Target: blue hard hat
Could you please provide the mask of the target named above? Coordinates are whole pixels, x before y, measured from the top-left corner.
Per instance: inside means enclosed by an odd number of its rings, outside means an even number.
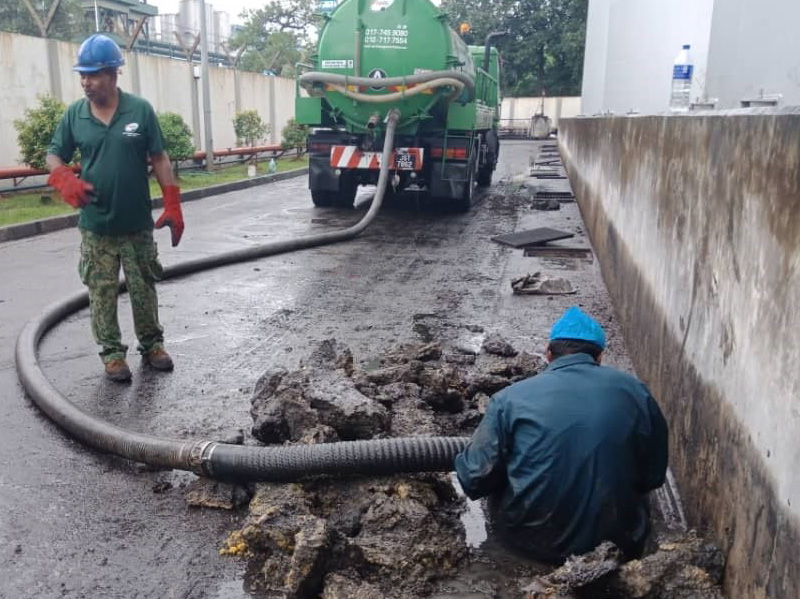
[[[96,72],[103,69],[110,68],[116,68],[125,64],[125,60],[119,47],[112,39],[105,35],[101,34],[94,34],[85,40],[81,45],[78,51],[78,61],[73,70],[79,72]]]
[[[551,331],[550,338],[551,341],[561,339],[571,339],[585,341],[598,345],[601,349],[605,349],[606,339],[605,334],[602,327],[593,319],[577,307],[571,307],[564,314],[553,326]]]

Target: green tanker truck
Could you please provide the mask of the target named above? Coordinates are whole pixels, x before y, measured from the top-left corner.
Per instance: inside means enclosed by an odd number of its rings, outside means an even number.
[[[499,55],[490,40],[501,33],[489,34],[485,46],[469,46],[447,25],[446,16],[428,0],[344,0],[325,17],[312,64],[299,66],[297,82],[296,120],[313,128],[308,140],[309,164],[309,186],[315,206],[353,206],[358,184],[376,184],[382,160],[386,115],[396,109],[400,114],[394,137],[386,195],[410,189],[434,200],[446,202],[464,211],[471,207],[475,185],[489,185],[497,163],[499,149],[498,130],[500,95]]]

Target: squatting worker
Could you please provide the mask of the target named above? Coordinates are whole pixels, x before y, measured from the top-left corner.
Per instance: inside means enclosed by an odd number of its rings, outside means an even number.
[[[156,229],[169,225],[173,247],[179,243],[184,228],[179,189],[176,185],[158,121],[150,102],[117,88],[118,68],[125,63],[118,45],[107,36],[96,34],[84,41],[78,52],[78,62],[73,69],[79,73],[86,98],[71,104],[63,116],[53,137],[46,161],[50,174],[48,183],[59,191],[63,200],[80,210],[79,227],[82,239],[78,273],[89,292],[92,329],[95,340],[102,348],[100,354],[108,377],[116,381],[130,381],[131,372],[126,362],[127,346],[122,343],[117,314],[117,295],[120,264],[124,272],[132,306],[135,331],[143,361],[158,370],[172,370],[173,362],[163,346],[163,330],[159,322],[155,284],[162,272],[153,235],[153,219],[148,177],[148,156],[163,194],[164,212],[155,224]],[[81,174],[79,179],[67,165],[76,149],[80,150]]]
[[[615,543],[629,559],[640,556],[650,528],[648,492],[664,484],[667,465],[667,423],[647,387],[634,376],[600,365],[606,335],[600,325],[578,308],[571,308],[553,325],[546,355],[549,365],[542,373],[509,386],[494,395],[468,446],[455,459],[457,477],[469,498],[489,497],[490,522],[498,539],[537,560],[558,564],[570,555],[590,551],[606,539]]]

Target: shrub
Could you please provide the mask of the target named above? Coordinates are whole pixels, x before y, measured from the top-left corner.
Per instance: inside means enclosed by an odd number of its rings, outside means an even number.
[[[306,149],[306,141],[311,128],[307,125],[301,125],[292,117],[287,123],[282,132],[282,147],[285,149],[296,149],[298,156],[302,155]]]
[[[157,117],[163,134],[165,146],[165,150],[173,163],[176,173],[178,162],[192,157],[195,151],[193,143],[193,135],[191,130],[179,114],[170,112],[158,113]]]
[[[13,124],[18,134],[18,144],[21,151],[23,163],[33,168],[41,169],[45,168],[45,160],[52,137],[67,106],[63,102],[50,95],[38,96],[39,105],[35,108],[25,109],[24,118],[14,120]],[[76,161],[78,156],[77,150],[73,157],[72,162]]]
[[[250,147],[255,146],[257,142],[264,138],[266,134],[270,131],[270,126],[264,123],[256,110],[246,110],[236,114],[233,122],[235,133],[237,137],[237,143],[246,145]]]

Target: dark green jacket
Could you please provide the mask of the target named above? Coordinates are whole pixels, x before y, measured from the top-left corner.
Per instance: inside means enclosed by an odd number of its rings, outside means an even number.
[[[468,447],[456,457],[455,466],[459,480],[469,498],[491,496],[495,526],[518,545],[540,559],[554,562],[592,549],[604,540],[612,540],[629,555],[638,552],[650,528],[646,493],[664,483],[667,464],[667,427],[664,417],[646,386],[633,376],[597,364],[589,354],[573,354],[554,360],[543,373],[515,384],[495,394]]]
[[[108,127],[91,114],[89,101],[83,98],[70,105],[63,116],[51,142],[48,152],[68,163],[77,147],[81,154],[81,177],[95,186],[96,196],[92,202],[80,210],[79,227],[103,235],[127,234],[152,229],[153,224],[148,175],[148,156],[164,152],[163,135],[155,113],[151,105],[145,99],[120,91],[119,105]]]

